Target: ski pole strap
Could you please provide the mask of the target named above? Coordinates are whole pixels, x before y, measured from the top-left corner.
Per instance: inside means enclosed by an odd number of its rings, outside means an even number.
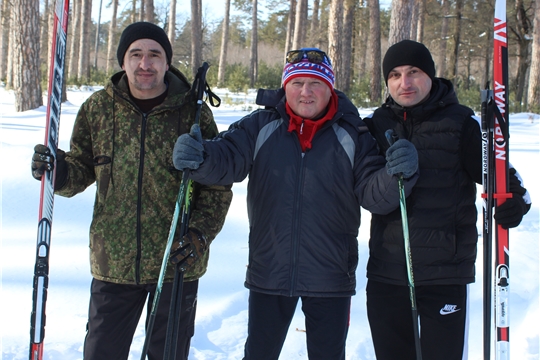
[[[190,91],[193,98],[198,103],[202,104],[202,100],[205,92],[207,95],[211,106],[215,107],[219,107],[221,103],[221,99],[213,92],[212,92],[210,87],[206,81],[206,74],[210,65],[205,61],[198,70],[194,80]]]
[[[221,104],[221,100],[219,96],[218,96],[213,92],[211,90],[207,82],[206,84],[206,92],[208,96],[211,106],[215,107],[219,107]]]

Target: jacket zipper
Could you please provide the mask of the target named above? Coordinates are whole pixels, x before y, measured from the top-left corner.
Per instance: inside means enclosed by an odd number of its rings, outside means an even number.
[[[305,153],[302,153],[300,167],[299,166],[300,171],[298,177],[295,203],[294,220],[293,236],[292,241],[292,250],[291,255],[292,261],[291,284],[289,296],[293,297],[293,295],[296,290],[297,268],[298,252],[300,237],[300,226],[299,222],[301,217],[300,211],[301,207],[301,196],[302,198],[301,190],[303,181],[304,173],[304,157]]]
[[[139,170],[138,174],[137,195],[136,233],[137,249],[136,261],[135,276],[136,283],[139,284],[140,282],[140,268],[142,253],[141,215],[142,209],[142,193],[143,177],[144,167],[145,145],[146,128],[147,120],[147,114],[143,114],[141,128],[141,138]]]

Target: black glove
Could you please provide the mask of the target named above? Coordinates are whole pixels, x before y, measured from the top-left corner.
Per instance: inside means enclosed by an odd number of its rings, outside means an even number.
[[[389,175],[402,174],[404,178],[408,178],[414,175],[418,168],[418,156],[416,148],[410,141],[403,139],[398,139],[386,152],[387,168],[387,172]]]
[[[34,147],[34,154],[32,157],[31,165],[31,169],[32,175],[35,179],[40,181],[45,171],[52,171],[54,167],[54,157],[51,153],[49,148],[41,144],[39,144]]]
[[[41,144],[39,144],[34,147],[34,153],[31,162],[31,171],[32,175],[35,179],[40,181],[45,171],[52,171],[54,168],[55,159],[51,153],[49,148]],[[65,184],[67,180],[68,171],[65,159],[65,152],[57,148],[56,165],[55,191],[61,189]]]
[[[202,144],[202,138],[199,127],[193,124],[190,134],[184,134],[178,137],[173,150],[173,165],[179,170],[191,169],[194,170],[198,168],[204,159],[204,148]]]
[[[204,254],[208,248],[206,238],[198,231],[194,229],[190,229],[186,235],[178,242],[174,244],[169,257],[170,261],[174,264],[181,263],[180,267],[182,271],[185,271],[195,264]]]
[[[527,211],[527,207],[523,198],[519,194],[513,193],[511,198],[506,199],[506,201],[501,205],[496,207],[494,217],[497,223],[505,229],[516,227],[519,225],[524,215]]]
[[[526,192],[516,174],[515,168],[509,168],[509,190],[512,194],[512,197],[507,199],[502,205],[496,207],[494,217],[497,223],[505,229],[513,228],[519,225],[523,217],[529,210],[530,206],[525,203],[523,196]]]

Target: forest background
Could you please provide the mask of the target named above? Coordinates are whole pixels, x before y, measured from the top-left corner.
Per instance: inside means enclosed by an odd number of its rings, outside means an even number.
[[[449,78],[454,84],[461,102],[479,111],[480,92],[492,78],[494,0],[381,0],[104,0],[71,0],[70,8],[65,69],[68,86],[104,85],[111,74],[120,70],[115,54],[121,32],[129,24],[136,21],[149,21],[164,27],[173,45],[173,64],[191,78],[204,60],[211,65],[207,79],[210,84],[237,92],[255,88],[280,88],[284,56],[287,51],[303,47],[319,47],[327,52],[332,61],[336,75],[336,88],[345,92],[358,107],[379,106],[385,96],[384,80],[381,75],[381,59],[389,45],[406,38],[422,42],[431,50],[436,64],[437,76]],[[14,90],[16,111],[23,111],[41,107],[47,86],[55,0],[1,0],[0,80],[6,88]],[[509,0],[507,4],[510,94],[509,103],[511,112],[540,112],[540,0]]]

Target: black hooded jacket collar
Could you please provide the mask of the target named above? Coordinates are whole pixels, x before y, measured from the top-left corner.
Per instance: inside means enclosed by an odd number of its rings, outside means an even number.
[[[417,121],[421,121],[426,118],[428,118],[435,112],[443,108],[453,104],[458,104],[458,99],[452,83],[448,80],[443,78],[434,78],[431,91],[427,100],[417,105],[409,108],[401,106],[397,103],[389,96],[382,107],[391,109],[397,117],[404,118],[404,113],[407,113],[406,118],[413,118]]]

